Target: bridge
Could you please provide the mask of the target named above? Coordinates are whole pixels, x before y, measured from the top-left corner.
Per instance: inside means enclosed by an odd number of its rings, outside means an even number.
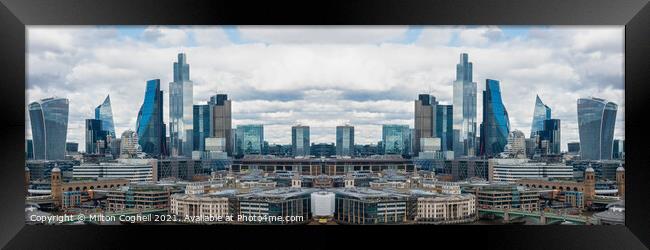
[[[558,224],[564,222],[568,222],[579,225],[588,225],[599,224],[597,219],[585,216],[550,213],[541,211],[529,211],[514,209],[508,209],[504,210],[500,209],[485,209],[479,208],[478,210],[479,216],[493,215],[493,216],[502,218],[505,222],[509,222],[517,219],[526,218],[531,218],[535,220],[538,224],[546,225],[547,224]]]

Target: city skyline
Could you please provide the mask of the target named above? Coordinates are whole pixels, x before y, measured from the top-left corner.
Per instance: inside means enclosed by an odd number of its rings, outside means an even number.
[[[107,95],[111,95],[116,134],[135,129],[136,112],[142,101],[146,80],[159,79],[161,83],[172,82],[172,64],[178,52],[186,52],[188,64],[192,65],[195,105],[204,104],[209,97],[218,93],[228,94],[232,102],[233,129],[241,124],[264,124],[265,140],[271,143],[291,144],[291,125],[301,124],[311,127],[311,143],[335,142],[336,126],[347,124],[355,126],[355,144],[376,143],[381,137],[382,124],[403,124],[413,128],[413,102],[420,93],[433,94],[441,104],[452,104],[451,92],[459,53],[468,53],[473,66],[473,81],[478,83],[477,92],[484,91],[482,84],[486,78],[499,80],[504,104],[510,115],[511,130],[520,130],[529,135],[536,94],[553,110],[553,117],[562,120],[562,149],[566,151],[566,143],[578,141],[576,99],[593,96],[613,101],[619,105],[614,139],[624,139],[624,112],[622,58],[622,27],[599,28],[467,27],[404,27],[391,26],[379,28],[337,28],[327,29],[294,27],[284,28],[218,28],[140,27],[76,28],[28,27],[28,102],[54,95],[71,100],[67,141],[84,142],[83,123]],[[169,124],[167,84],[161,84],[165,106],[164,123]],[[91,78],[100,86],[91,89],[79,83]],[[480,94],[477,98],[477,121],[482,120]],[[63,33],[49,44],[46,40],[53,33]],[[336,33],[349,35],[345,38],[330,38]],[[79,44],[97,39],[97,44]],[[77,48],[69,44],[78,44],[90,48]],[[291,39],[298,37],[296,31],[307,38]],[[126,53],[135,48],[141,48],[132,54]],[[27,123],[27,138],[31,138]]]

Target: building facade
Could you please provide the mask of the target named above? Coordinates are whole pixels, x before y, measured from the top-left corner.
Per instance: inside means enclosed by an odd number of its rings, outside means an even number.
[[[238,155],[243,155],[262,154],[262,147],[264,140],[264,132],[263,125],[238,125],[236,130],[236,134],[235,138]]]
[[[451,152],[454,150],[453,147],[453,105],[437,105],[436,118],[436,134],[441,140],[441,151],[446,152]]]
[[[580,155],[582,160],[607,160],[612,158],[613,136],[614,132],[617,108],[617,104],[598,98],[581,98],[577,100],[578,122],[580,145]]]
[[[410,142],[410,130],[408,125],[402,125],[386,124],[382,126],[382,140],[383,150],[384,154],[391,154],[404,155],[408,154]]]
[[[85,148],[87,154],[100,154],[104,153],[102,149],[105,149],[107,137],[107,131],[103,130],[103,121],[96,119],[86,119],[86,130],[85,136],[86,134],[85,141],[86,139]]]
[[[550,178],[564,178],[569,179],[573,178],[573,168],[572,166],[561,163],[530,162],[528,159],[493,159],[488,159],[490,171],[490,180],[501,182],[515,182],[521,179]]]
[[[544,130],[544,121],[550,119],[551,119],[551,109],[546,105],[542,102],[538,95],[536,95],[535,107],[534,110],[531,128],[531,133],[530,138],[532,138],[536,136],[540,131]]]
[[[341,156],[353,156],[355,153],[354,126],[346,125],[344,126],[336,126],[336,155]]]
[[[210,97],[210,101],[208,103],[212,108],[212,131],[211,136],[218,138],[224,138],[225,144],[225,152],[231,157],[234,153],[234,144],[232,128],[231,107],[231,100],[228,100],[227,94],[218,94]]]
[[[68,99],[52,97],[30,103],[28,107],[31,125],[33,146],[33,155],[35,160],[63,160],[65,157],[65,152],[68,124],[69,103]]]
[[[170,138],[171,146],[170,144],[171,156],[185,156],[190,157],[193,146],[192,138],[193,136],[193,83],[190,79],[190,68],[186,61],[186,55],[179,52],[177,60],[173,65],[173,77],[174,81],[169,83],[169,100]]]
[[[292,126],[291,131],[292,129],[292,148],[293,156],[295,157],[299,156],[304,157],[308,157],[310,154],[310,131],[309,126],[296,125],[298,126]]]
[[[163,120],[163,91],[160,90],[160,79],[154,79],[147,81],[144,101],[138,114],[136,125],[136,132],[138,136],[138,142],[142,151],[152,157],[159,157],[167,155],[166,134],[166,126]]]
[[[113,138],[117,138],[115,132],[113,117],[111,103],[110,98],[108,94],[103,103],[95,108],[95,120],[101,120],[103,130],[107,131],[107,135],[109,135]]]
[[[543,130],[538,132],[539,136],[540,143],[539,148],[543,148],[545,154],[560,154],[561,144],[561,124],[559,119],[548,119],[543,121]],[[542,143],[546,144],[546,147],[543,147]]]
[[[509,119],[508,114],[501,97],[500,83],[496,80],[486,79],[486,89],[483,93],[483,121],[481,125],[481,141],[480,146],[482,155],[489,157],[495,156],[504,151],[510,129]]]
[[[212,107],[209,105],[194,105],[193,108],[193,151],[206,151],[205,146],[205,138],[211,137],[213,131],[212,124]]]
[[[437,102],[434,96],[427,94],[420,94],[415,102],[414,123],[414,127],[413,154],[418,156],[421,151],[420,146],[420,142],[421,138],[430,138],[437,137],[436,121],[437,115]]]
[[[472,156],[476,155],[475,148],[476,150],[477,104],[477,84],[473,80],[472,64],[468,59],[468,54],[462,53],[460,56],[460,61],[456,68],[456,79],[453,84],[453,116],[454,152],[455,156]]]

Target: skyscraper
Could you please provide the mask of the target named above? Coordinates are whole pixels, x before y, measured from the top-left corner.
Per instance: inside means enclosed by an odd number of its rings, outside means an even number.
[[[263,125],[238,125],[236,129],[236,146],[238,155],[257,154],[262,154],[262,148],[264,141]]]
[[[193,108],[193,151],[205,151],[205,138],[211,137],[212,131],[212,107],[209,105],[194,105]]]
[[[453,105],[436,105],[436,133],[437,137],[441,138],[441,151],[453,151]]]
[[[341,156],[354,156],[354,127],[349,125],[343,126],[336,126],[336,155]]]
[[[410,134],[410,130],[408,125],[402,125],[386,124],[382,126],[382,142],[383,150],[384,154],[391,154],[406,155],[408,152],[408,146],[407,146],[410,142],[409,138]]]
[[[46,98],[41,100],[30,103],[28,106],[30,117],[33,142],[33,153],[34,159],[41,160],[63,160],[65,157],[65,151],[68,123],[69,103],[68,99],[60,98]]]
[[[173,75],[174,81],[169,83],[169,90],[170,112],[169,110],[170,124],[171,156],[185,156],[190,157],[193,146],[192,138],[193,134],[192,130],[193,124],[193,83],[190,79],[189,64],[186,63],[186,55],[183,53],[178,53],[178,61],[173,63]]]
[[[115,134],[114,124],[111,104],[109,95],[108,94],[103,103],[95,108],[95,120],[101,120],[102,124],[102,129],[109,135],[113,138],[117,138]]]
[[[561,144],[561,124],[559,119],[548,119],[543,121],[543,130],[539,131],[540,141],[540,146],[545,140],[548,147],[545,151],[546,154],[560,154]]]
[[[135,131],[129,130],[127,130],[122,133],[120,140],[121,143],[120,148],[120,158],[131,158],[136,157],[140,152],[141,154],[140,146],[138,142],[138,136]]]
[[[212,108],[212,131],[211,136],[218,138],[224,138],[226,145],[226,151],[228,155],[233,155],[233,140],[231,110],[231,100],[228,100],[227,94],[218,94],[211,97],[208,103]]]
[[[297,126],[292,126],[292,151],[294,156],[310,156],[310,131],[309,126],[295,125]]]
[[[103,150],[106,146],[107,134],[109,132],[103,129],[103,121],[98,119],[86,119],[85,128],[86,128],[85,133],[85,150],[87,154],[99,154],[104,153]]]
[[[613,136],[617,109],[617,104],[598,98],[582,98],[578,99],[577,104],[578,122],[580,145],[580,155],[583,160],[597,160],[612,159]]]
[[[158,157],[167,155],[166,136],[166,128],[163,119],[163,93],[160,89],[160,80],[157,79],[147,81],[144,101],[138,114],[136,128],[136,132],[138,136],[138,142],[142,151],[154,157]]]
[[[551,119],[551,109],[542,102],[538,95],[536,97],[534,112],[531,128],[531,133],[530,137],[532,138],[536,136],[538,133],[544,129],[544,121],[550,119]]]
[[[453,84],[453,118],[454,154],[456,157],[461,156],[475,156],[476,143],[477,91],[477,85],[472,78],[472,63],[468,61],[468,54],[462,53],[460,56],[460,62],[457,66],[457,72],[456,79]]]
[[[427,94],[420,94],[415,102],[414,123],[414,140],[412,144],[413,146],[413,154],[418,155],[420,151],[420,142],[421,138],[429,138],[438,137],[436,133],[437,131],[436,125],[437,109],[437,102],[434,96]]]
[[[502,101],[499,81],[490,79],[486,79],[486,89],[483,93],[483,121],[481,125],[480,145],[481,155],[489,157],[495,156],[504,151],[504,150],[510,130],[508,113]]]

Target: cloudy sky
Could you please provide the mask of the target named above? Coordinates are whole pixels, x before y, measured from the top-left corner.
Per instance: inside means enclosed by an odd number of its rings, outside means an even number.
[[[165,95],[165,122],[168,123],[168,84],[172,79],[172,66],[178,52],[186,52],[194,88],[194,104],[204,104],[212,94],[226,93],[233,102],[233,126],[241,124],[264,124],[266,140],[272,143],[291,143],[290,126],[298,123],[311,126],[311,142],[335,142],[335,125],[354,124],[356,143],[375,143],[381,139],[381,124],[407,124],[413,127],[414,101],[419,93],[432,93],[441,103],[452,104],[452,85],[460,53],[466,52],[474,66],[474,80],[478,85],[478,121],[481,122],[482,98],[486,78],[500,80],[504,103],[509,113],[511,126],[529,135],[536,93],[552,109],[553,117],[562,120],[562,149],[566,151],[566,142],[578,141],[576,102],[578,98],[592,96],[606,99],[619,104],[615,137],[624,139],[624,81],[623,26],[489,26],[338,26],[310,27],[292,26],[276,27],[168,26],[29,26],[27,34],[27,102],[53,96],[69,98],[70,102],[68,141],[84,142],[84,120],[94,116],[94,109],[110,93],[117,135],[135,127],[137,113],[143,101],[146,79],[160,79]],[[27,138],[31,138],[31,130],[26,116]]]

